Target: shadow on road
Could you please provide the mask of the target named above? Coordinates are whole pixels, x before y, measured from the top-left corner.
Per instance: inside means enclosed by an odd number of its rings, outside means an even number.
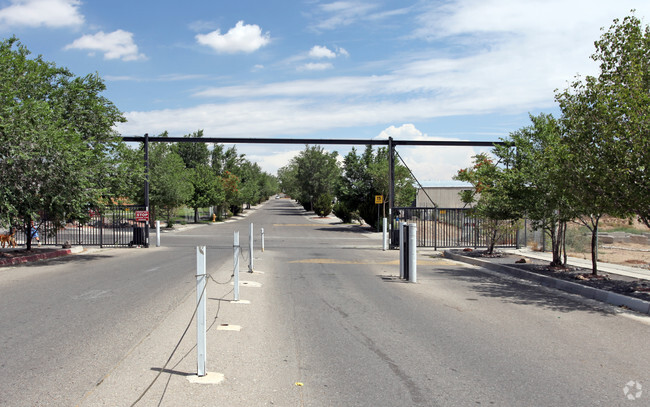
[[[467,282],[470,290],[481,296],[495,298],[507,303],[536,306],[564,313],[578,311],[593,313],[605,316],[615,316],[614,312],[598,308],[575,299],[569,297],[561,292],[556,293],[537,285],[532,285],[486,274],[476,270],[460,267],[462,268],[440,268],[435,270],[435,275]]]

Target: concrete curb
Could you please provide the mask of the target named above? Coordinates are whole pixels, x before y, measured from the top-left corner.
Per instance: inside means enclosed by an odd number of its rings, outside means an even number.
[[[494,271],[507,274],[515,277],[535,282],[544,286],[560,290],[617,306],[624,306],[632,310],[642,313],[650,315],[650,302],[616,293],[571,282],[533,273],[506,265],[490,263],[489,261],[469,257],[456,254],[449,251],[444,251],[443,256],[450,259],[475,265]]]
[[[35,254],[28,256],[14,258],[0,259],[0,266],[13,265],[48,259],[59,257],[83,251],[83,247],[79,246],[74,248],[58,250],[46,253]]]

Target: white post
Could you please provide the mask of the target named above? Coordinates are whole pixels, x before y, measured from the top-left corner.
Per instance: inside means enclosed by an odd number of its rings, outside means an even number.
[[[399,253],[400,261],[400,278],[403,279],[405,274],[405,253],[404,246],[405,248],[404,241],[404,223],[400,221],[399,226],[399,249],[400,255]]]
[[[264,228],[261,228],[261,250],[263,253],[265,249],[265,245],[264,236],[265,238],[264,232]]]
[[[197,322],[197,376],[202,377],[206,375],[206,291],[207,276],[206,273],[206,246],[197,246],[197,267],[196,271],[197,303],[197,310],[196,314]]]
[[[239,231],[234,231],[234,242],[233,249],[234,247],[233,262],[234,288],[234,301],[239,301],[239,264],[240,250],[239,235]]]
[[[254,248],[253,250],[254,234],[253,236],[254,231],[254,227],[253,223],[250,223],[249,234],[249,268],[248,272],[253,274],[254,266],[254,261],[253,256]]]
[[[158,220],[155,221],[156,227],[156,247],[160,247],[160,221]]]
[[[383,220],[383,236],[382,234],[383,242],[383,251],[386,251],[387,249],[387,236],[388,238],[387,231],[387,218],[384,217]]]
[[[409,223],[409,248],[410,253],[407,254],[410,256],[409,265],[409,282],[413,283],[417,283],[417,223]]]

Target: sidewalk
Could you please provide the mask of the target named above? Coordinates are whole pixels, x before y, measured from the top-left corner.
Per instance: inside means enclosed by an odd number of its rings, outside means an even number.
[[[640,268],[608,263],[598,262],[598,270],[603,272],[632,278],[650,280],[650,270]],[[547,261],[550,263],[552,260],[552,254],[548,252],[543,252],[533,251],[527,248],[520,249],[503,249],[504,252],[524,257]],[[581,259],[573,257],[568,257],[567,261],[568,265],[590,269],[593,267],[590,259]]]

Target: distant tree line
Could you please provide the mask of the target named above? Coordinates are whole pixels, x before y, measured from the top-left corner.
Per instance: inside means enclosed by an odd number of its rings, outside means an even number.
[[[386,216],[386,203],[379,206],[375,203],[375,196],[382,195],[387,202],[390,193],[389,174],[389,157],[387,148],[380,148],[375,151],[369,144],[360,156],[354,147],[339,164],[337,152],[327,152],[320,146],[308,146],[288,163],[278,171],[278,177],[282,191],[294,198],[308,210],[312,210],[320,216],[327,216],[332,212],[343,221],[348,223],[355,219],[361,219],[375,227],[381,210],[381,216]],[[416,194],[415,182],[407,168],[395,161],[395,202],[397,206],[409,206],[414,202]]]
[[[525,217],[532,221],[534,227],[545,231],[552,241],[553,265],[566,265],[565,236],[568,222],[577,221],[591,229],[592,270],[597,275],[597,241],[599,221],[605,214],[620,217],[636,217],[650,228],[650,26],[643,27],[639,19],[631,15],[622,21],[616,20],[595,44],[596,52],[590,57],[600,65],[599,76],[578,77],[564,90],[555,92],[562,114],[558,119],[548,114],[530,115],[532,124],[511,133],[505,146],[498,146],[493,150],[494,160],[483,154],[475,155],[473,166],[459,171],[455,179],[472,183],[473,189],[466,191],[462,197],[480,216],[490,220],[494,229],[504,228],[513,219]]]

